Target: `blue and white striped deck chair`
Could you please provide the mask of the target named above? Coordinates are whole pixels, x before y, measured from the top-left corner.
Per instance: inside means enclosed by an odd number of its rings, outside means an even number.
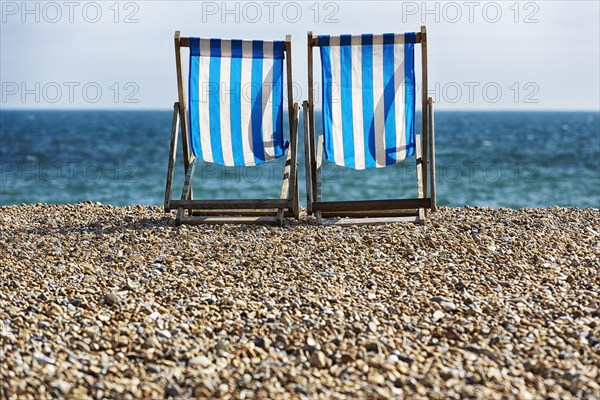
[[[320,223],[322,217],[355,217],[350,219],[330,220],[326,223],[349,224],[385,223],[400,220],[424,222],[426,209],[435,209],[435,177],[433,115],[433,100],[427,97],[427,76],[426,31],[422,26],[421,32],[415,33],[374,35],[370,34],[330,36],[326,35],[315,36],[308,32],[308,77],[309,99],[303,103],[304,112],[305,158],[307,173],[307,212],[314,215]],[[388,167],[409,157],[416,156],[417,198],[375,200],[321,201],[321,165],[324,151],[327,160],[340,166],[358,170]],[[323,122],[321,135],[315,137],[313,62],[313,47],[320,48],[322,87],[322,106]],[[422,62],[422,135],[416,135],[415,104],[416,98],[414,46],[421,44]],[[429,192],[427,183],[428,163],[431,183]]]
[[[297,190],[297,139],[298,103],[294,104],[292,98],[291,43],[289,34],[284,41],[232,40],[209,38],[181,37],[178,30],[175,35],[177,78],[179,98],[174,107],[170,152],[165,199],[165,211],[177,210],[176,223],[282,223],[284,216],[298,217],[299,211]],[[197,160],[233,167],[257,166],[285,155],[288,145],[284,138],[283,114],[284,110],[284,62],[286,67],[287,101],[289,120],[289,149],[284,170],[280,199],[201,200],[193,198],[192,180]],[[185,180],[180,201],[172,198],[172,187],[179,127],[181,125]],[[189,78],[187,84],[188,96],[186,97],[182,70],[181,47],[189,47]]]

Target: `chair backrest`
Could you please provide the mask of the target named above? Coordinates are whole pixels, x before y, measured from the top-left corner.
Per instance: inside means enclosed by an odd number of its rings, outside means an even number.
[[[283,139],[283,61],[286,47],[284,41],[230,40],[191,37],[189,41],[190,52],[189,65],[189,105],[188,120],[191,149],[195,156],[205,161],[228,166],[249,166],[258,165],[283,155],[287,146]]]
[[[322,81],[324,151],[328,160],[338,165],[355,169],[378,168],[389,166],[415,154],[415,88],[414,53],[415,33],[374,35],[370,34],[333,36],[323,35],[317,36],[317,44],[320,48]]]

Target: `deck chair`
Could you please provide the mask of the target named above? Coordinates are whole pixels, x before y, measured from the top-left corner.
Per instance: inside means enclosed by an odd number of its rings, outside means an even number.
[[[282,223],[285,216],[299,217],[297,174],[297,142],[298,104],[293,104],[292,97],[291,42],[289,34],[284,41],[232,40],[186,37],[181,37],[178,30],[174,36],[175,46],[178,93],[178,101],[174,105],[164,209],[168,213],[172,210],[177,210],[176,223],[211,223]],[[198,160],[227,166],[246,167],[259,165],[284,156],[288,147],[279,199],[202,200],[194,198],[192,180]],[[172,199],[172,188],[180,126],[181,130],[185,179],[180,200]],[[283,139],[283,90],[284,84],[283,71],[284,59],[287,73],[287,101],[289,121],[289,143]],[[189,47],[189,62],[188,97],[186,97],[182,72],[182,47]]]
[[[313,36],[312,32],[308,32],[308,99],[303,105],[307,198],[307,214],[316,216],[317,223],[336,224],[361,224],[384,223],[402,220],[424,223],[427,211],[435,209],[435,170],[433,102],[427,95],[427,57],[426,30],[423,26],[419,33],[369,35]],[[323,152],[327,160],[338,165],[356,170],[388,167],[412,156],[416,156],[417,198],[372,200],[322,201],[321,171]],[[316,46],[320,49],[322,81],[323,117],[322,133],[315,138],[313,63],[313,50]],[[422,135],[415,135],[415,101],[414,44],[421,44],[422,62]],[[321,221],[328,217],[350,217],[345,219]]]

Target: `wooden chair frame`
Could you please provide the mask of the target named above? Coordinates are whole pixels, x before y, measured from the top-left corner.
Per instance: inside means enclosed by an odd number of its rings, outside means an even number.
[[[303,101],[304,134],[307,196],[307,214],[315,215],[318,223],[323,223],[322,218],[331,217],[354,217],[345,219],[325,221],[326,224],[352,225],[386,223],[400,220],[424,223],[426,216],[426,210],[436,210],[436,204],[434,125],[433,100],[427,97],[427,40],[426,29],[423,25],[420,32],[416,33],[416,44],[421,44],[422,68],[422,134],[416,136],[416,170],[418,198],[408,199],[333,201],[326,202],[321,200],[321,168],[323,156],[323,133],[315,138],[313,68],[313,49],[319,46],[318,37],[314,36],[312,32],[308,32],[308,101]]]
[[[182,71],[181,47],[190,47],[190,37],[181,37],[179,30],[174,37],[178,93],[178,101],[174,103],[167,178],[165,193],[164,209],[167,214],[172,210],[177,210],[176,223],[203,224],[234,223],[268,223],[282,225],[284,217],[292,217],[299,218],[298,187],[297,180],[297,147],[298,103],[293,103],[292,82],[291,35],[286,36],[284,51],[286,63],[287,77],[287,89],[290,143],[283,175],[281,190],[279,199],[202,200],[194,199],[192,181],[197,160],[191,151],[189,139],[189,129],[186,104],[186,96]],[[183,151],[183,163],[185,178],[181,198],[177,200],[172,198],[172,187],[176,158],[179,127],[181,132]]]

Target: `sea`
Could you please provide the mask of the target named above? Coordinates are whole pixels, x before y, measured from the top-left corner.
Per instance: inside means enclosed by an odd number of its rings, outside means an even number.
[[[172,115],[172,111],[66,111],[0,110],[0,205],[74,203],[88,201],[119,206],[135,204],[160,205],[164,200]],[[437,201],[439,206],[462,207],[466,205],[497,208],[550,207],[600,208],[600,112],[478,112],[436,111],[435,121]],[[416,197],[415,158],[409,158],[398,164],[384,169],[356,171],[325,162],[323,166],[323,200],[386,199]],[[257,198],[278,198],[283,165],[281,159],[258,167],[241,168],[202,163],[198,165],[193,183],[195,198],[214,199]],[[298,154],[300,199],[302,205],[306,205],[302,117],[299,128],[300,145]],[[172,196],[180,198],[184,178],[180,142]]]

